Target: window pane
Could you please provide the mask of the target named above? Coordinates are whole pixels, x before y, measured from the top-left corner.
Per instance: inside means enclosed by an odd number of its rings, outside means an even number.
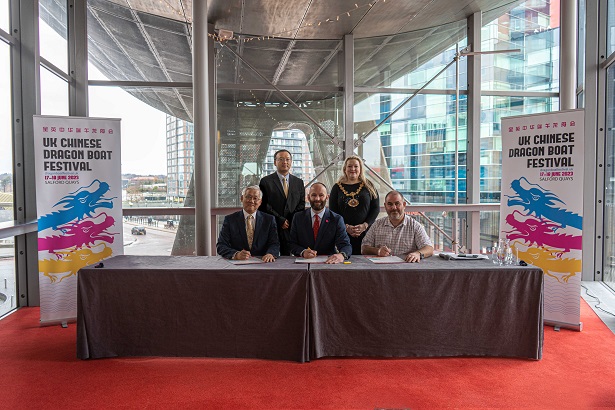
[[[13,220],[13,182],[12,129],[10,70],[10,46],[4,43],[0,42],[0,124],[4,124],[0,129],[0,222]]]
[[[124,254],[129,255],[160,255],[171,256],[176,241],[177,229],[180,224],[180,217],[173,215],[165,216],[134,216],[124,217],[123,229],[124,241]]]
[[[366,164],[375,171],[380,170],[379,175],[391,184],[393,188],[401,192],[411,203],[453,204],[455,193],[455,108],[455,95],[442,95],[418,94],[367,137],[365,145],[358,152],[365,158]],[[390,94],[374,94],[366,98],[358,93],[355,99],[355,135],[364,136],[410,95]],[[458,198],[465,202],[465,162],[467,97],[462,95],[459,102],[459,118],[458,139],[459,143],[458,168]],[[387,185],[375,180],[382,198],[390,189]]]
[[[14,237],[0,239],[0,317],[9,312],[17,307],[16,288],[15,252],[14,245]]]
[[[40,0],[39,7],[39,41],[40,55],[65,73],[68,73],[68,62],[67,23],[66,0]]]
[[[607,28],[607,48],[608,54],[614,53],[615,49],[615,0],[608,0],[607,11],[608,11]]]
[[[330,136],[334,137],[338,141],[343,141],[342,114],[343,105],[341,96],[335,94],[298,92],[288,93],[295,101],[299,101],[302,110],[316,120],[318,125],[314,124],[303,112],[291,105],[282,101],[278,95],[262,91],[232,91],[218,90],[218,101],[219,163],[218,168],[218,207],[240,207],[239,200],[241,189],[247,185],[259,182],[261,177],[273,172],[273,151],[284,147],[294,152],[292,173],[301,171],[304,182],[309,182],[314,175],[318,175],[318,180],[330,187],[337,179],[338,166],[324,170],[340,152],[342,148],[334,143]],[[301,158],[306,160],[302,167],[298,164]]]
[[[115,118],[120,118],[122,126],[121,150],[122,156],[122,173],[144,176],[152,175],[161,175],[166,177],[167,168],[166,125],[166,114],[144,102],[118,87],[89,87],[89,113],[90,117]],[[139,95],[146,99],[148,95],[156,96],[158,89],[145,89],[140,89]]]
[[[500,203],[501,175],[501,117],[557,111],[559,107],[559,100],[555,98],[530,98],[516,97],[482,96],[481,101],[481,147],[480,170],[480,198],[482,203]]]
[[[62,115],[67,116],[69,113],[68,90],[68,83],[45,68],[41,66],[40,73],[41,103],[41,115]]]
[[[606,114],[607,126],[605,150],[606,148],[605,156],[607,164],[605,171],[605,181],[604,232],[604,254],[603,258],[604,264],[603,270],[604,274],[604,280],[610,283],[610,286],[615,289],[615,102],[615,66],[611,65],[607,71],[607,109]]]
[[[168,95],[176,95],[173,89],[130,88],[126,91],[118,87],[89,87],[89,113],[91,117],[118,118],[122,119],[122,147],[123,207],[127,209],[133,207],[173,207],[194,206],[194,202],[185,203],[186,190],[179,191],[168,191],[167,179],[169,175],[182,187],[190,188],[194,157],[192,124],[169,116],[152,105],[165,107],[160,102]],[[126,217],[124,225],[124,234],[127,239],[124,253],[140,255],[192,255],[194,251],[194,216],[176,216],[170,208],[169,215],[149,217]],[[146,235],[131,234],[134,226],[145,226]],[[168,228],[167,220],[174,220],[173,229]],[[182,135],[178,139],[178,129]]]
[[[515,49],[521,49],[521,53],[485,54],[481,57],[482,67],[482,90],[491,90],[557,91],[559,87],[559,22],[550,16],[559,16],[559,2],[554,2],[536,0],[525,3],[486,25],[482,29],[482,51],[495,51]]]
[[[455,42],[460,41],[460,50],[466,46],[466,20],[437,27],[384,37],[361,38],[355,40],[355,86],[397,88],[420,88],[445,66],[453,60],[456,51]],[[427,87],[430,89],[455,89],[455,65],[453,64]],[[466,75],[466,59],[460,59],[460,89],[465,89],[467,84]]]
[[[327,86],[339,86],[338,69],[343,57],[341,41],[337,40],[292,40],[275,38],[262,41],[256,40],[237,43],[233,42],[226,42],[216,55],[217,77],[217,83],[258,84],[269,84],[252,69],[242,62],[228,48],[230,47],[263,76],[278,86],[290,85]],[[292,55],[288,66],[284,62],[288,57],[288,47],[292,48]],[[300,67],[301,76],[297,76],[297,72],[291,67]]]
[[[169,82],[190,82],[192,74],[191,29],[188,24],[139,11],[140,7],[125,1],[96,1],[87,11],[89,62],[101,71],[89,73],[89,80],[119,80]],[[174,2],[163,2],[154,7],[174,8]],[[165,47],[158,47],[158,52],[147,45],[151,42],[155,45],[173,45]],[[119,3],[131,4],[132,10]]]
[[[8,32],[10,31],[9,6],[9,0],[0,0],[0,29]]]

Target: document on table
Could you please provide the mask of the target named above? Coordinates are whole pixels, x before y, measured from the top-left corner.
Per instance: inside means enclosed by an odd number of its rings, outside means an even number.
[[[366,260],[367,259],[374,263],[379,264],[391,264],[402,263],[406,263],[405,260],[397,256],[391,256],[381,257],[375,256],[373,257],[366,257]]]
[[[489,259],[487,255],[481,254],[457,254],[450,252],[440,252],[439,255],[441,258],[449,260],[480,260]]]
[[[252,257],[246,260],[229,260],[229,262],[235,265],[239,265],[256,264],[264,263],[262,259],[257,257]]]
[[[313,258],[309,259],[303,258],[297,258],[295,259],[295,263],[325,263],[329,256],[325,255],[323,256],[317,256]]]

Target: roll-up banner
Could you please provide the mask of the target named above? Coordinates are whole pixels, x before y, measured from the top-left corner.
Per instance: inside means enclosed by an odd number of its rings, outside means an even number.
[[[580,291],[582,267],[582,238],[584,163],[584,110],[571,110],[550,113],[501,118],[502,140],[502,161],[500,237],[509,239],[520,260],[540,267],[544,272],[544,316],[546,324],[581,330],[580,315]]]
[[[75,320],[77,313],[77,273],[82,267],[99,263],[109,257],[123,253],[123,243],[121,191],[120,119],[44,116],[33,116],[34,129],[36,188],[38,223],[38,247],[41,323],[58,323]]]

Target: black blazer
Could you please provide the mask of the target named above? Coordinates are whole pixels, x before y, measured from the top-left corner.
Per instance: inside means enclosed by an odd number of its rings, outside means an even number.
[[[294,214],[305,210],[305,188],[303,180],[291,174],[288,179],[289,187],[288,197],[284,196],[283,188],[278,175],[275,172],[262,178],[259,185],[263,195],[261,205],[259,208],[260,211],[273,215],[276,219],[278,230],[278,234],[281,244],[283,254],[289,254],[288,244],[290,237],[290,229],[282,230],[282,226],[287,219],[291,226]]]
[[[266,254],[271,254],[276,258],[280,256],[279,240],[278,240],[276,223],[274,217],[259,211],[256,212],[256,222],[252,246],[250,249],[248,243],[244,215],[242,210],[226,216],[217,241],[217,253],[227,259],[231,259],[236,252],[243,250],[249,250],[253,256],[263,256]]]
[[[320,222],[320,226],[317,238],[314,241],[310,208],[304,211],[295,215],[291,227],[290,237],[291,255],[300,256],[301,252],[309,247],[311,249],[317,251],[318,255],[330,255],[341,251],[347,255],[346,260],[352,253],[352,247],[346,230],[344,221],[342,217],[326,208],[322,218]]]

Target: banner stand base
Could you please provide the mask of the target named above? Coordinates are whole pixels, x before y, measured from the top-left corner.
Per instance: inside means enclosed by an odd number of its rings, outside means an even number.
[[[40,320],[40,326],[48,326],[61,325],[62,328],[68,328],[68,323],[76,323],[76,319],[77,318],[74,317],[70,318],[57,319],[45,320]]]
[[[553,326],[555,331],[559,331],[561,327],[562,328],[565,328],[576,331],[582,331],[583,324],[580,322],[577,324],[568,323],[549,320],[544,320],[543,323],[546,326]]]

